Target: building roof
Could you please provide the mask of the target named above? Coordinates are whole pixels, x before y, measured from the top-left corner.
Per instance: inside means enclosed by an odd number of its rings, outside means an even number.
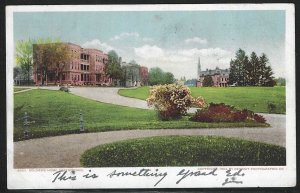
[[[200,76],[213,75],[218,74],[222,74],[229,75],[230,70],[228,69],[221,69],[217,67],[215,68],[217,69],[212,70],[206,69],[206,71],[200,71]]]

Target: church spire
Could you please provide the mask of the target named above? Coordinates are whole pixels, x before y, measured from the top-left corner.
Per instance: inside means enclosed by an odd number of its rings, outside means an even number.
[[[198,57],[198,78],[200,76],[201,72],[201,66],[200,61],[200,57]]]

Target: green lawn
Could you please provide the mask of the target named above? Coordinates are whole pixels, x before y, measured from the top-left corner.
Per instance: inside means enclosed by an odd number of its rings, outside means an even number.
[[[232,138],[217,137],[211,136],[165,136],[163,137],[154,137],[139,139],[134,139],[97,146],[85,152],[81,157],[81,165],[87,167],[130,167],[181,166],[273,166],[286,165],[286,152],[285,148],[273,145]]]
[[[234,106],[238,109],[248,109],[258,113],[269,113],[268,104],[271,103],[276,104],[275,113],[285,114],[286,110],[285,99],[285,87],[276,86],[278,87],[215,87],[204,87],[200,88],[194,87],[190,87],[193,97],[202,96],[206,101],[210,102],[219,103],[223,103]],[[149,93],[149,87],[140,87],[136,89],[123,89],[119,90],[119,94],[123,96],[141,99],[144,100],[148,97]]]
[[[30,123],[30,130],[29,137],[34,138],[67,134],[79,132],[79,113],[82,112],[84,120],[84,125],[87,130],[86,132],[97,132],[115,130],[142,129],[154,129],[158,128],[162,129],[167,128],[202,128],[225,127],[242,127],[269,126],[266,124],[248,123],[205,123],[189,121],[187,115],[180,120],[168,121],[161,121],[158,119],[155,111],[120,106],[102,103],[80,97],[66,92],[36,89],[27,92],[16,94],[14,96],[14,140],[16,141],[24,139],[23,132],[23,121],[24,113],[27,112],[29,117],[28,120]]]

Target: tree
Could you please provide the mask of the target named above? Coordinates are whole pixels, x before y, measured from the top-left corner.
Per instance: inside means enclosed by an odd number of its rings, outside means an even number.
[[[230,84],[237,83],[237,85],[242,86],[274,86],[275,84],[273,73],[271,67],[267,65],[269,61],[267,57],[264,53],[259,57],[257,57],[256,53],[252,52],[249,59],[245,52],[241,49],[239,49],[236,53],[235,59],[230,61],[230,67],[229,82]]]
[[[175,82],[175,80],[174,76],[171,72],[167,72],[163,74],[164,79],[163,84],[171,84]]]
[[[211,76],[208,75],[204,77],[203,84],[204,87],[209,87],[213,86],[213,81]]]
[[[276,79],[274,79],[277,85],[280,86],[285,86],[286,85],[286,81],[285,78],[280,77]]]
[[[13,68],[13,78],[15,79],[19,76],[21,72],[21,68],[17,66]]]
[[[21,69],[23,73],[26,78],[27,83],[29,86],[31,80],[33,63],[32,48],[34,41],[29,39],[28,41],[18,41],[16,45],[16,63]]]
[[[53,75],[55,83],[56,85],[59,80],[60,84],[62,80],[62,73],[65,67],[65,66],[69,61],[71,56],[71,52],[70,51],[66,45],[62,43],[47,43],[45,44],[38,44],[34,45],[34,57],[37,67],[37,71],[41,73],[42,79],[42,84],[44,84],[45,80],[47,84],[48,79],[48,75]]]
[[[151,68],[149,71],[148,76],[149,80],[149,84],[152,86],[153,85],[163,84],[164,81],[163,80],[164,73],[160,68],[156,67],[155,68]]]
[[[259,85],[260,73],[260,68],[259,59],[256,54],[255,52],[252,52],[250,56],[249,66],[245,68],[249,78],[249,85],[254,86],[255,86]]]
[[[13,69],[13,75],[14,83],[17,84],[18,84],[18,81],[20,81],[21,78],[23,81],[24,77],[23,79],[24,73],[22,71],[21,67],[17,66],[16,65]],[[20,85],[20,82],[19,83]]]
[[[267,66],[264,71],[264,77],[265,77],[263,86],[267,86],[272,87],[275,85],[276,85],[276,83],[274,79],[272,70],[270,66]]]
[[[236,81],[238,85],[244,86],[246,82],[246,79],[245,74],[246,76],[245,69],[245,65],[248,61],[248,57],[246,55],[245,51],[241,49],[239,49],[236,53],[236,57],[234,65],[235,63],[237,70],[237,81]]]
[[[118,55],[114,50],[112,50],[108,52],[108,64],[106,66],[105,70],[107,75],[108,75],[114,80],[121,80],[123,77],[123,73],[120,62],[121,62],[121,60]]]
[[[175,82],[175,80],[174,75],[170,72],[165,72],[161,69],[157,67],[153,68],[152,67],[149,71],[148,77],[149,81],[149,84],[152,85],[167,84],[171,84]]]
[[[237,83],[238,79],[238,71],[236,63],[236,61],[231,59],[230,63],[230,67],[229,80],[229,84],[232,84]]]

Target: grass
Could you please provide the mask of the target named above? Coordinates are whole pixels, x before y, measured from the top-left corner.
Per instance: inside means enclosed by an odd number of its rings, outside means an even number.
[[[276,106],[272,113],[285,114],[286,110],[285,99],[285,86],[277,86],[275,87],[201,87],[203,88],[195,87],[190,87],[192,96],[202,96],[207,102],[222,103],[235,106],[239,110],[245,109],[251,110],[257,113],[269,113],[268,104],[271,103]],[[149,93],[149,87],[141,87],[134,89],[123,89],[119,90],[119,94],[123,96],[141,99],[144,100],[148,97]]]
[[[14,94],[14,141],[24,140],[23,127],[23,121],[24,113],[27,112],[29,117],[28,120],[30,122],[29,129],[29,138],[34,138],[61,135],[79,132],[80,121],[79,123],[79,113],[82,112],[84,120],[84,126],[87,132],[99,132],[117,130],[140,129],[157,129],[180,128],[203,128],[248,127],[263,127],[270,126],[267,124],[263,124],[243,122],[239,123],[213,123],[195,122],[189,121],[187,116],[186,116],[179,120],[169,121],[162,121],[158,119],[155,111],[126,107],[115,105],[102,103],[87,99],[68,93],[60,91],[56,91],[36,89],[22,93]]]
[[[286,152],[285,148],[278,146],[232,138],[217,137],[209,136],[166,136],[164,137],[155,137],[139,139],[134,139],[97,146],[85,152],[81,157],[81,165],[85,167],[128,167],[181,166],[273,166],[286,165]]]

